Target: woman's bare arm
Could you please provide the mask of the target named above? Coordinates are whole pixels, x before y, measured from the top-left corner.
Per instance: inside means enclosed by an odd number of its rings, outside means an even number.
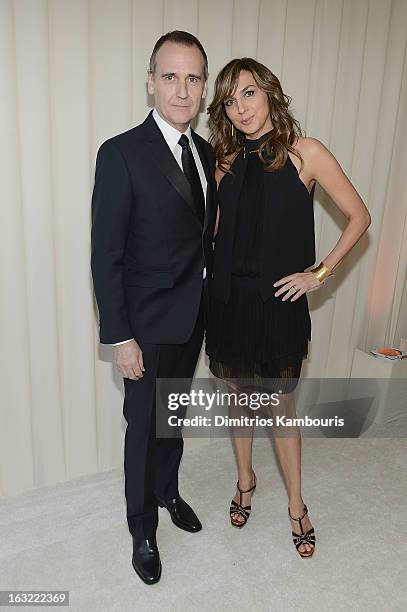
[[[348,219],[348,223],[337,243],[327,256],[323,259],[323,263],[332,271],[358,241],[370,225],[371,217],[363,201],[336,159],[322,143],[315,138],[299,138],[296,146],[305,162],[301,171],[302,179],[307,188],[314,182],[318,182],[328,194],[336,205]],[[320,282],[312,271],[295,273],[278,280],[273,285],[279,288],[274,295],[278,297],[283,294],[282,301],[299,299],[303,294],[319,286]],[[294,162],[298,169],[297,161]]]
[[[304,159],[307,175],[320,184],[349,221],[337,243],[328,255],[323,260],[326,266],[332,270],[354,246],[369,226],[371,221],[370,214],[363,201],[354,187],[343,171],[340,165],[334,156],[319,140],[312,138],[303,138],[301,144],[300,151]]]

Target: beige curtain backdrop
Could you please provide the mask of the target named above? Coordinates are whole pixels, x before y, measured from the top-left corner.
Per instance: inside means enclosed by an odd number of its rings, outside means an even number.
[[[122,382],[112,365],[110,348],[99,346],[98,327],[90,273],[90,203],[96,151],[103,140],[142,121],[149,110],[145,83],[147,62],[156,38],[170,29],[184,29],[198,35],[206,48],[210,62],[209,102],[218,70],[232,57],[247,55],[263,61],[280,78],[285,92],[292,97],[292,109],[308,135],[318,138],[333,152],[365,201],[373,217],[369,231],[322,290],[309,294],[313,327],[311,350],[302,374],[315,377],[344,377],[349,374],[355,347],[368,348],[379,342],[396,342],[407,333],[407,195],[405,187],[407,160],[407,0],[147,0],[0,0],[0,176],[1,184],[0,415],[0,495],[7,495],[122,465],[124,422],[122,416]],[[320,189],[316,190],[315,215],[318,262],[332,249],[347,221]],[[198,120],[197,131],[207,137],[206,114]],[[202,356],[198,373],[205,374],[206,363]]]

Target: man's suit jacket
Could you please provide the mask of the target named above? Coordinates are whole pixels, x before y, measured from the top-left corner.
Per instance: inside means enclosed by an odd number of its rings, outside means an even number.
[[[206,210],[203,228],[194,210],[190,185],[151,114],[143,123],[104,142],[98,150],[92,204],[91,266],[96,298],[99,311],[101,343],[111,344],[132,338],[151,343],[180,344],[186,342],[191,335],[197,316],[201,297],[204,266],[210,278],[212,267],[212,245],[216,211],[215,157],[210,144],[192,130],[192,136],[200,157],[207,179]]]

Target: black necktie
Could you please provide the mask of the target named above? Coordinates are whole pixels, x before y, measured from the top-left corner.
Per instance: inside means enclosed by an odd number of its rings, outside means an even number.
[[[183,133],[178,142],[182,148],[182,155],[181,160],[184,173],[189,182],[191,187],[195,211],[202,224],[204,223],[205,207],[205,201],[201,182],[195,161],[193,156],[188,137]]]

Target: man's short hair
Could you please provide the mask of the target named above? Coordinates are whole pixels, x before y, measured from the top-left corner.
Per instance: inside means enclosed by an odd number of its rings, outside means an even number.
[[[200,51],[204,60],[204,79],[207,80],[208,76],[208,62],[206,53],[200,41],[193,35],[184,31],[175,30],[167,33],[160,37],[155,44],[150,58],[149,67],[149,72],[155,75],[156,67],[156,56],[158,51],[164,43],[168,41],[188,46],[196,46]]]

